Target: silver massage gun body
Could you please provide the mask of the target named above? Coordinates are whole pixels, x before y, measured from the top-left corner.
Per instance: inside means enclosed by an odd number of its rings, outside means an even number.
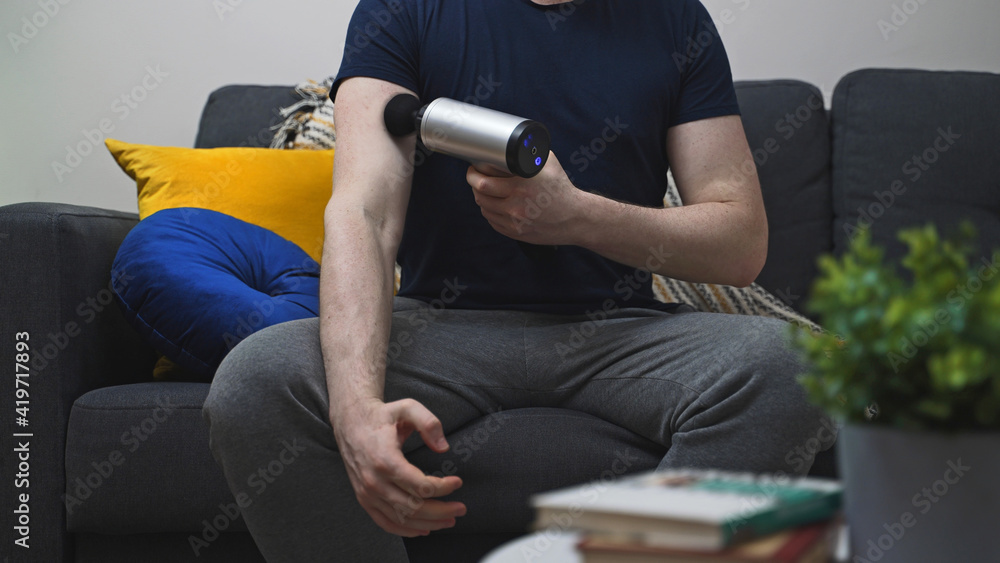
[[[496,176],[518,176],[531,179],[544,168],[549,155],[551,140],[547,128],[538,122],[446,98],[439,98],[424,106],[416,97],[408,94],[400,94],[390,100],[384,111],[384,120],[389,133],[397,137],[403,137],[416,132],[420,143],[431,151],[455,157],[469,162],[484,174]],[[547,258],[556,247],[534,245],[518,241],[525,254],[534,259]]]
[[[398,138],[417,132],[419,141],[429,150],[466,160],[486,173],[500,172],[527,178],[537,175],[547,162],[550,146],[550,137],[547,128],[539,122],[445,98],[439,98],[424,106],[412,95],[402,94],[393,98],[386,106],[384,118],[389,132]]]

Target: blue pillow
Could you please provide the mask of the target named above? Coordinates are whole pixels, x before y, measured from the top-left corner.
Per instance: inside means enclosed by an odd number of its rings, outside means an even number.
[[[127,236],[120,247],[113,266],[115,295],[127,319],[158,351],[184,368],[206,379],[211,378],[226,354],[245,337],[262,328],[288,321],[319,316],[319,264],[297,245],[266,229],[218,212],[205,209],[173,208],[161,210],[143,219]],[[190,221],[195,213],[198,221]]]

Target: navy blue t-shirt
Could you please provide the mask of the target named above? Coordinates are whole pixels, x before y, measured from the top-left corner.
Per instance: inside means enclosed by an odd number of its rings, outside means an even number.
[[[576,187],[617,200],[649,207],[662,207],[668,166],[665,147],[668,128],[690,121],[739,113],[728,59],[709,14],[697,0],[585,0],[545,7],[526,0],[361,0],[350,23],[343,61],[333,91],[347,78],[362,76],[386,80],[416,92],[424,104],[443,96],[543,122],[551,133],[553,150]],[[403,237],[397,258],[402,268],[400,295],[428,301],[447,296],[450,308],[507,309],[573,314],[615,307],[665,307],[653,297],[650,275],[577,246],[562,246],[549,259],[531,260],[513,240],[494,231],[482,215],[465,178],[469,164],[451,156],[418,154]],[[660,242],[650,240],[649,246],[659,252]]]

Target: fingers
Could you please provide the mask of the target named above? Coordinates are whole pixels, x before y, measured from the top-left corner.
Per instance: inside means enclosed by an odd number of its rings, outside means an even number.
[[[489,181],[488,177],[480,172],[475,167],[470,166],[467,171],[467,183],[473,188],[474,192],[477,197],[481,195],[485,196],[489,196]]]
[[[446,451],[448,447],[440,420],[421,404],[410,398],[382,405],[385,425],[373,435],[363,437],[350,452],[345,458],[358,501],[380,527],[391,533],[410,537],[453,526],[456,518],[465,515],[466,506],[459,502],[444,502],[434,498],[449,495],[463,485],[461,479],[456,476],[439,477],[426,475],[406,459],[399,447],[414,430],[418,431],[429,447],[438,452]]]
[[[413,537],[421,535],[427,535],[429,532],[453,527],[456,522],[455,517],[429,519],[418,510],[411,512],[407,509],[394,509],[382,507],[382,509],[370,513],[375,523],[388,532],[405,537]],[[445,504],[438,501],[426,501],[424,505]],[[459,516],[464,515],[464,504],[461,509]]]
[[[455,519],[466,514],[466,508],[463,503],[452,501],[447,502],[414,494],[408,491],[408,487],[400,487],[391,479],[357,491],[357,497],[360,504],[382,528],[391,533],[408,536],[417,535],[431,531],[447,528],[455,525]],[[444,490],[451,491],[458,487],[448,483]]]
[[[374,510],[365,507],[377,525],[388,532],[405,537],[412,537],[426,534],[436,529],[442,529],[455,520],[439,521],[434,521],[408,517],[406,513],[396,511],[392,506],[382,502],[378,502]]]
[[[449,495],[462,486],[462,480],[456,476],[439,477],[425,474],[407,460],[399,449],[382,452],[366,470],[362,469],[362,484],[365,490],[370,492],[374,496],[399,504],[407,501],[406,496],[418,498],[431,498]]]
[[[398,421],[408,423],[419,432],[426,445],[436,452],[441,453],[448,450],[449,446],[444,436],[443,428],[439,419],[425,407],[417,401],[410,399],[404,399],[387,404]],[[401,436],[399,445],[402,445],[409,433],[408,431],[405,436]]]
[[[484,174],[471,166],[467,173],[467,180],[472,187],[475,201],[480,208],[482,214],[494,229],[505,236],[519,240],[524,240],[519,236],[524,234],[523,226],[532,222],[528,217],[532,209],[538,210],[540,200],[543,206],[551,200],[551,194],[539,194],[537,183],[533,184],[534,180],[525,180],[513,177],[495,177]]]
[[[470,166],[467,171],[467,182],[472,188],[478,192],[482,189],[482,184],[487,177],[472,166]]]
[[[481,208],[481,213],[494,230],[503,235],[517,240],[521,240],[521,236],[525,234],[525,227],[531,224],[531,220],[526,219],[519,222],[516,222],[508,215],[489,210],[485,208]],[[520,229],[517,225],[521,225]]]
[[[405,500],[400,502],[394,502],[382,501],[378,506],[380,512],[398,524],[430,530],[430,525],[437,529],[453,526],[456,518],[466,515],[466,508],[463,503],[454,501],[445,501],[407,496]],[[423,522],[426,524],[418,524],[414,522]]]
[[[400,453],[400,459],[394,476],[371,483],[357,496],[362,505],[382,528],[389,532],[410,537],[453,526],[456,518],[465,515],[467,509],[463,503],[453,501],[447,502],[431,498],[449,494],[461,486],[461,480],[453,476],[442,478],[424,476],[420,470],[407,462]],[[392,467],[384,469],[392,473]]]
[[[368,510],[366,506],[366,509],[373,520],[378,526],[389,533],[405,537],[415,537],[427,534],[422,530],[414,529],[398,523],[378,511]]]
[[[474,167],[470,166],[467,172],[467,182],[472,187],[478,203],[479,198],[492,198],[503,199],[509,197],[513,191],[513,185],[507,180],[514,177],[508,174],[499,175],[503,173],[498,171],[498,175],[487,175]],[[515,177],[514,182],[518,181]]]
[[[424,475],[421,470],[407,462],[405,467],[401,467],[398,473],[391,477],[391,482],[410,495],[421,498],[433,498],[447,496],[462,486],[462,480],[456,476],[439,477]]]

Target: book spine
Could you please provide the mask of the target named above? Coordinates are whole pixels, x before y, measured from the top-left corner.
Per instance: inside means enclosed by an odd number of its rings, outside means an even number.
[[[780,505],[768,510],[754,513],[723,522],[721,531],[724,545],[731,545],[741,543],[787,529],[816,522],[830,518],[840,509],[840,493],[823,496],[812,501],[794,505]]]

